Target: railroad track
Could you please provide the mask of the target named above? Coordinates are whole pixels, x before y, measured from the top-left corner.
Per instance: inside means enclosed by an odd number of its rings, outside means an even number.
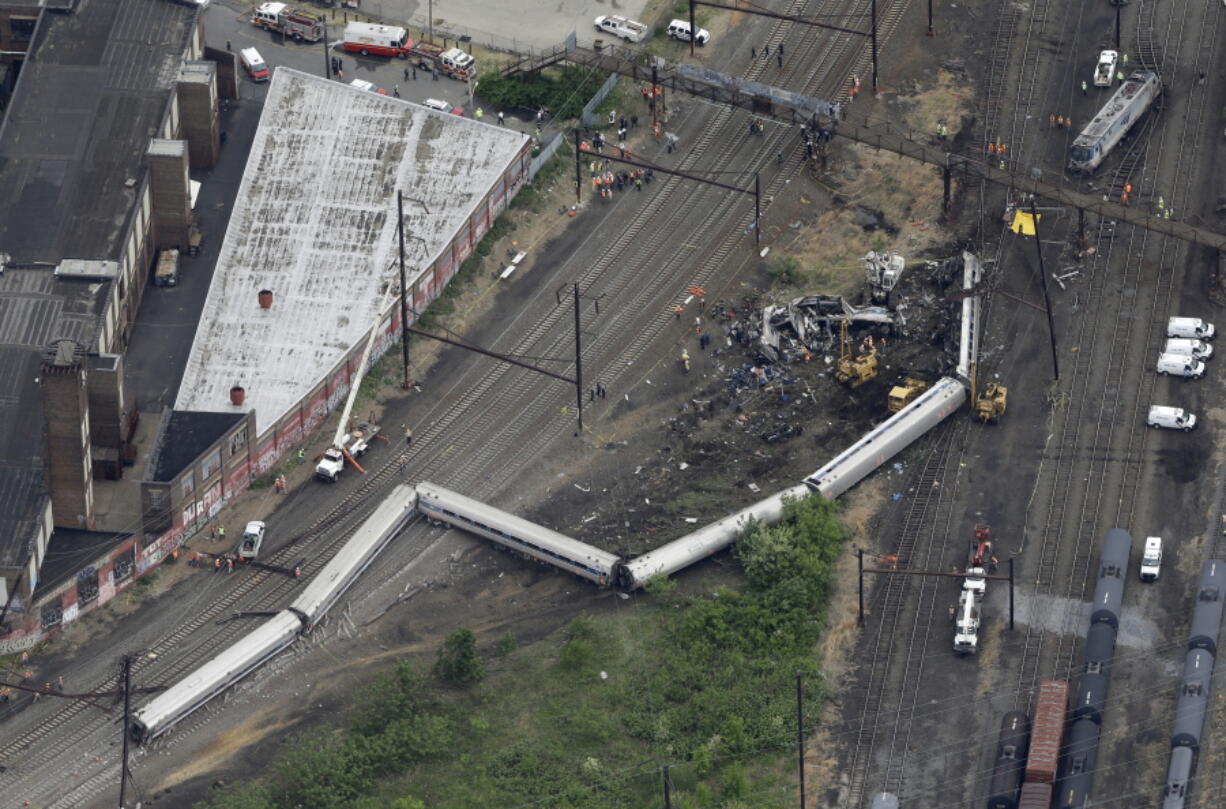
[[[527,432],[546,437],[564,432],[571,415],[559,414],[557,389],[542,389],[536,380],[523,375],[511,378],[503,369],[484,374],[460,396],[440,406],[430,430],[413,448],[414,470],[442,479],[458,480],[476,492],[491,492],[518,473],[514,465],[499,462]],[[672,226],[678,226],[685,218],[677,212],[662,223],[660,209],[678,211],[685,207],[665,204],[684,193],[675,182],[666,194],[653,194],[656,205],[644,205],[624,235],[584,273],[585,287],[610,277],[628,276],[619,289],[636,288],[635,306],[624,309],[629,314],[606,325],[604,334],[588,352],[620,358],[640,356],[669,324],[667,316],[655,318],[650,328],[639,330],[629,352],[613,333],[644,311],[636,304],[655,295],[659,304],[646,310],[664,312],[663,300],[690,279],[670,278],[653,267],[680,265],[689,252],[679,247],[660,260]],[[211,620],[228,612],[270,575],[259,572],[226,591],[179,629],[158,640],[151,649],[160,661]],[[390,463],[332,510],[302,542],[313,558],[323,560],[343,539],[343,531],[320,544],[314,539],[328,520],[377,495],[378,488],[394,479]],[[689,238],[701,240],[723,228],[726,236],[706,256],[698,281],[713,277],[743,237],[725,227],[732,215],[711,218]],[[83,709],[67,705],[49,721],[0,748],[0,760],[9,761],[76,718]],[[158,668],[147,662],[138,667],[139,674],[151,676],[186,670],[217,651],[223,631],[198,644],[195,649]],[[723,136],[736,133],[735,112],[724,109],[697,140],[688,164],[693,164]],[[558,310],[551,310],[517,342],[521,345],[537,345],[549,336],[564,341],[565,319]],[[848,48],[844,45],[827,49],[823,59],[796,59],[796,64],[810,64],[810,85],[816,85]],[[105,723],[86,719],[57,747],[68,755]],[[260,594],[248,608],[276,603],[292,585],[280,582]],[[295,551],[282,547],[271,557],[273,562],[288,562]],[[768,194],[781,189],[786,178],[780,172],[768,184]],[[536,449],[518,453],[522,462],[542,451],[546,441],[535,441]],[[902,9],[893,5],[882,20],[896,25]],[[777,25],[770,36],[772,44],[782,41],[787,31]],[[469,424],[459,423],[460,412],[482,413]],[[758,168],[765,163],[770,150],[755,150]],[[617,273],[618,265],[640,268],[636,273]],[[114,677],[98,685],[100,691],[113,687]],[[518,410],[520,420],[506,419],[504,414]],[[743,158],[747,149],[742,146],[735,156]],[[783,135],[765,140],[775,145]],[[791,8],[802,9],[805,3],[795,2]],[[494,400],[499,407],[482,406]],[[9,776],[22,768],[12,767]]]
[[[882,728],[881,718],[887,714],[884,707],[887,684],[899,645],[894,632],[911,589],[909,580],[902,576],[884,576],[875,588],[869,617],[877,627],[867,657],[865,693],[859,726],[855,730],[847,767],[850,772],[849,790],[841,805],[858,808],[866,805],[868,775],[872,767],[878,736]],[[895,554],[899,568],[911,567],[919,538],[931,530],[956,430],[953,424],[946,422],[935,429],[903,518]],[[888,762],[886,772],[892,772],[896,781],[901,782],[901,775]],[[873,791],[892,791],[883,786],[874,785]]]

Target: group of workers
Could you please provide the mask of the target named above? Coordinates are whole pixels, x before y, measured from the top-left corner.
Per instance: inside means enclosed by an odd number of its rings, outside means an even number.
[[[1049,115],[1049,126],[1053,128],[1057,127],[1066,129],[1071,128],[1072,124],[1071,116],[1067,116],[1057,115],[1053,113]]]

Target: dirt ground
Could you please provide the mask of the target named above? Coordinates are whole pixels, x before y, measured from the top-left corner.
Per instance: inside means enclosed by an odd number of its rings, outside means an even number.
[[[769,232],[776,233],[774,252],[713,291],[700,328],[713,337],[711,348],[701,351],[694,327],[677,345],[690,351],[692,372],[685,374],[670,347],[636,396],[647,402],[614,406],[590,439],[602,452],[561,452],[534,477],[540,499],[524,516],[614,552],[637,555],[804,478],[886,416],[886,393],[904,375],[918,371],[935,377],[949,366],[956,304],[946,292],[953,237],[939,225],[940,180],[932,170],[846,144],[837,148],[834,172],[819,182],[800,176],[768,211]],[[578,614],[620,609],[623,602],[615,595],[471,541],[442,558],[411,600],[389,608],[369,603],[351,636],[321,648],[331,663],[310,665],[310,684],[292,697],[273,695],[242,715],[214,718],[209,736],[182,766],[162,766],[150,804],[184,806],[214,785],[259,775],[277,753],[281,740],[307,729],[337,721],[357,681],[368,679],[399,656],[431,658],[442,638],[459,627],[471,627],[485,649],[510,632],[521,647],[544,638]],[[901,251],[909,264],[893,300],[908,304],[908,326],[890,338],[878,377],[854,391],[835,382],[831,374],[837,344],[808,361],[773,366],[768,385],[756,385],[750,369],[766,366],[753,343],[729,338],[759,321],[762,306],[809,294],[841,294],[858,303],[863,291],[862,254],[869,249]],[[507,251],[528,253],[516,273],[529,273],[550,242],[575,221],[564,214],[574,190],[565,174],[544,189],[538,215],[513,212],[514,229],[494,249],[445,322],[459,333],[491,311]],[[853,547],[874,545],[873,521],[905,467],[900,462],[847,495],[845,517],[853,533],[821,654],[830,684],[854,676],[848,658],[856,633]],[[950,110],[968,91],[943,72],[928,91],[915,87],[877,106],[898,125],[926,125],[940,118],[955,126]],[[244,522],[270,513],[279,495],[266,488],[251,490],[224,513],[228,541],[193,543],[200,550],[223,550]],[[738,578],[726,553],[678,577],[680,589],[697,593]],[[122,599],[65,633],[61,642],[78,643],[75,633],[96,634],[138,605],[135,598]],[[802,270],[796,286],[772,286],[767,267],[780,253],[797,259]],[[393,381],[365,400],[359,411],[380,421],[385,404],[407,395]],[[808,762],[820,784],[835,764],[820,734],[812,740]],[[190,568],[168,566],[139,599],[163,596]],[[439,346],[418,340],[413,346],[415,367],[425,369],[438,358]],[[310,477],[310,463],[283,467],[293,487]],[[332,430],[324,428],[308,443],[308,455],[323,451]],[[851,337],[856,343],[870,332],[856,329]],[[370,600],[395,601],[379,591]],[[837,695],[828,710],[837,717]]]

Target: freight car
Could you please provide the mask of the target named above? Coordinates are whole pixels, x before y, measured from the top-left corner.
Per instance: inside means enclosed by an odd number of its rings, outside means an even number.
[[[1101,715],[1105,706],[1107,690],[1109,685],[1109,678],[1108,674],[1085,672],[1078,677],[1077,689],[1074,693],[1071,708],[1071,716],[1073,720],[1088,719],[1097,724],[1101,723]]]
[[[1030,733],[1029,717],[1023,712],[1015,711],[1005,714],[1002,719],[995,762],[992,772],[986,809],[1017,809],[1019,789],[1022,783]]]
[[[1084,671],[1088,673],[1101,673],[1109,676],[1111,667],[1116,639],[1116,629],[1105,622],[1090,625],[1083,652],[1084,664]]]
[[[1101,557],[1091,616],[1091,625],[1102,622],[1118,628],[1125,578],[1131,546],[1131,535],[1121,528],[1114,528],[1107,532]]]
[[[1161,86],[1158,75],[1152,71],[1137,71],[1127,78],[1074,141],[1071,147],[1068,165],[1071,171],[1089,173],[1096,169],[1161,93]]]
[[[1174,729],[1171,741],[1172,747],[1183,747],[1198,748],[1204,726],[1215,659],[1208,651],[1198,648],[1187,652],[1179,694],[1177,698]]]
[[[1226,579],[1226,562],[1210,559],[1205,562],[1202,568],[1192,620],[1188,645],[1190,649],[1203,648],[1216,655],[1217,640],[1221,626],[1223,614],[1223,584]]]
[[[1052,800],[1052,784],[1044,782],[1027,782],[1022,785],[1017,809],[1050,809]]]
[[[1040,683],[1025,771],[1025,782],[1051,783],[1055,779],[1063,735],[1066,705],[1068,694],[1068,683],[1063,681],[1044,681]]]
[[[1162,809],[1181,809],[1185,808],[1195,755],[1194,751],[1188,747],[1177,747],[1171,752],[1163,795]]]
[[[1087,804],[1093,784],[1093,778],[1098,749],[1100,728],[1093,720],[1080,719],[1073,722],[1066,737],[1066,742],[1062,752],[1060,769],[1061,777],[1056,789],[1054,807],[1058,809],[1083,809]]]

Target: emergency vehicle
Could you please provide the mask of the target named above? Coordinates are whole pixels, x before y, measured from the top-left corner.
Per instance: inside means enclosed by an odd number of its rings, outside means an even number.
[[[289,36],[296,40],[316,42],[322,39],[325,33],[325,20],[321,15],[295,8],[281,2],[265,2],[253,12],[251,21],[254,25]]]
[[[393,56],[401,58],[408,58],[412,42],[404,28],[359,22],[349,22],[345,28],[342,46],[345,51],[366,56],[370,55]]]

